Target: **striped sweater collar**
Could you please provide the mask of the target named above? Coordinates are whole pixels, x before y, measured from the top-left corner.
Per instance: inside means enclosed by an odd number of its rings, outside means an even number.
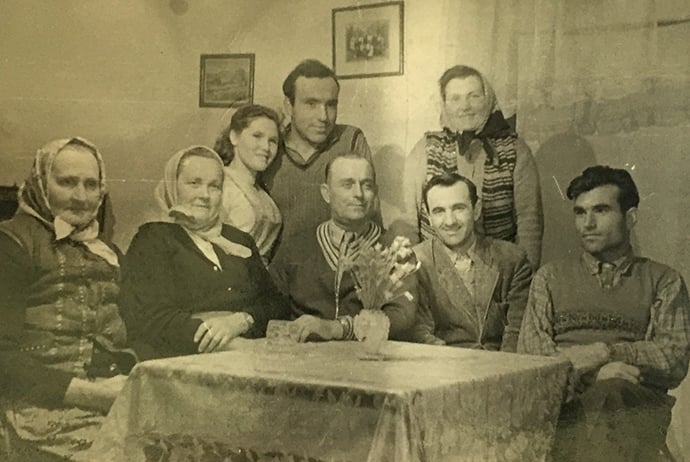
[[[355,257],[361,248],[373,245],[378,241],[381,235],[381,229],[376,223],[370,222],[363,233],[357,234],[342,230],[330,220],[318,225],[316,233],[316,237],[325,259],[330,267],[334,271],[338,271],[339,262],[343,256]]]

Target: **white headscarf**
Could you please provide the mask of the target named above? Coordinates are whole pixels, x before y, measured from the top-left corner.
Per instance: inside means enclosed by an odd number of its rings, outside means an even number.
[[[222,221],[220,215],[220,206],[205,222],[200,222],[196,219],[188,205],[179,203],[177,187],[177,181],[181,164],[186,157],[197,156],[217,160],[218,168],[222,175],[224,165],[218,154],[210,148],[202,145],[196,145],[176,152],[167,162],[164,171],[164,176],[155,189],[155,194],[158,204],[164,212],[173,222],[178,224],[191,234],[197,236],[218,246],[227,254],[233,255],[243,258],[251,257],[251,250],[243,245],[233,242],[222,236]]]
[[[98,238],[99,232],[99,224],[96,218],[98,211],[106,192],[105,173],[105,168],[103,160],[97,148],[90,142],[80,137],[52,140],[37,151],[33,165],[29,175],[20,188],[18,193],[19,211],[31,215],[48,226],[55,234],[55,240],[69,239],[83,244],[90,252],[103,258],[112,266],[119,266],[117,254],[107,245]],[[48,183],[55,158],[60,151],[70,145],[74,145],[86,148],[94,155],[99,168],[100,194],[98,204],[93,210],[91,219],[87,225],[80,229],[68,223],[60,217],[56,217],[51,208],[48,197]]]

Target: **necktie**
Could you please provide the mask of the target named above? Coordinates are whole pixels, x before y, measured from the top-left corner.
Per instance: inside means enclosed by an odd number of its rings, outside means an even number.
[[[615,272],[615,267],[613,264],[606,262],[602,262],[600,270],[600,280],[603,288],[609,288],[613,287]]]

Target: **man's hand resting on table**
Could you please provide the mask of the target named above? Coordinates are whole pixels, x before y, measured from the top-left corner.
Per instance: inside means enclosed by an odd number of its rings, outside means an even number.
[[[293,322],[299,327],[299,333],[298,342],[306,342],[310,336],[315,336],[322,340],[335,340],[343,338],[343,328],[341,324],[338,320],[326,320],[310,315],[302,315]]]
[[[610,357],[608,348],[604,342],[597,342],[596,343],[585,345],[578,345],[559,349],[559,353],[571,361],[577,375],[579,376],[595,370],[608,363]]]
[[[600,368],[597,374],[596,380],[600,381],[608,379],[617,378],[626,380],[634,384],[639,384],[640,380],[640,370],[638,367],[617,361],[616,362],[612,362],[605,365]]]

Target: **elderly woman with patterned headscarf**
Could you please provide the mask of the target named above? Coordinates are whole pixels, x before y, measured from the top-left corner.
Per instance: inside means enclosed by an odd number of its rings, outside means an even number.
[[[105,172],[102,158],[95,146],[81,137],[52,141],[38,150],[30,175],[19,190],[19,207],[13,219],[0,223],[0,389],[4,403],[5,425],[11,426],[16,437],[12,449],[22,461],[40,459],[46,452],[73,458],[89,445],[102,420],[102,412],[107,411],[124,382],[124,376],[137,360],[131,350],[123,350],[126,338],[125,327],[117,306],[119,271],[118,255],[99,236],[99,226],[96,215],[105,193]]]
[[[439,81],[443,107],[441,119],[443,130],[427,132],[415,146],[406,161],[404,178],[405,224],[413,227],[412,236],[423,240],[432,236],[427,209],[422,202],[422,187],[431,177],[445,173],[457,173],[471,180],[477,187],[482,210],[478,231],[487,236],[517,243],[525,250],[533,268],[539,267],[543,229],[543,215],[537,168],[530,150],[504,118],[490,84],[480,72],[468,66],[458,65],[447,70]]]
[[[274,286],[251,236],[221,221],[221,201],[224,179],[223,162],[215,151],[205,146],[194,146],[177,152],[166,164],[163,179],[156,189],[157,201],[169,219],[165,222],[154,222],[143,225],[134,237],[124,260],[121,305],[130,335],[136,339],[149,344],[162,356],[169,356],[220,351],[236,336],[257,337],[264,336],[268,319],[288,317],[288,305]]]

